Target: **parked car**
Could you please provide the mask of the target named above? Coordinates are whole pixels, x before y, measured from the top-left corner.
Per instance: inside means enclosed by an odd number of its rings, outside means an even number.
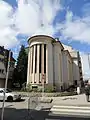
[[[6,88],[5,100],[9,101],[20,100],[21,99],[21,95],[19,94],[13,93],[11,90],[7,89]],[[5,89],[4,88],[0,88],[0,100],[4,100],[3,99],[5,91]]]

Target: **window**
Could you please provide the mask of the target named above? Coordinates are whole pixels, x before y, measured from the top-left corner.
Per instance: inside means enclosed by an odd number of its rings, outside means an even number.
[[[41,55],[42,57],[42,50],[41,52],[42,45],[40,43],[39,55],[39,73],[41,73],[41,66],[42,62],[41,64],[42,59]]]
[[[4,73],[4,70],[2,68],[2,73]]]
[[[3,90],[0,90],[0,93],[3,93]]]
[[[44,44],[44,73],[46,73],[46,44]]]
[[[37,46],[36,44],[35,55],[35,74],[37,71]]]

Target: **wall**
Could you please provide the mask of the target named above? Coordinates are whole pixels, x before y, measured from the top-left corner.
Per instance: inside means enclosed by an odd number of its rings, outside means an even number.
[[[55,84],[57,88],[57,90],[61,90],[61,86],[63,85],[62,76],[62,57],[61,48],[59,43],[54,43],[54,71],[53,75],[54,73],[54,78]]]
[[[68,71],[67,60],[68,60],[66,55],[65,52],[62,52],[62,57],[63,55],[62,59],[63,63],[63,82],[64,88],[65,90],[68,86]]]
[[[74,82],[76,79],[78,84],[79,83],[80,77],[79,73],[78,60],[77,59],[73,59],[73,78]]]
[[[50,42],[47,46],[48,52],[48,59],[47,57],[48,65],[47,63],[48,67],[48,72],[47,70],[48,78],[48,83],[52,85],[53,85],[53,73],[54,75],[53,70],[53,55],[54,57],[53,51],[53,47],[51,43]]]

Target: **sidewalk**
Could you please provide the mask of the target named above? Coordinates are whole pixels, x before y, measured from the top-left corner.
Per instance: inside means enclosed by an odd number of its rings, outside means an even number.
[[[90,102],[88,102],[87,103],[85,94],[80,94],[82,95],[68,96],[64,97],[66,96],[63,97],[53,97],[53,101],[52,104],[55,105],[70,105],[73,106],[71,105],[78,106],[86,106],[90,107]]]

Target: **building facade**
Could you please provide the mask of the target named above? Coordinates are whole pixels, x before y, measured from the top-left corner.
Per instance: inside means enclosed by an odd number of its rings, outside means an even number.
[[[80,52],[75,50],[70,46],[68,46],[63,44],[65,50],[68,50],[72,58],[73,64],[73,80],[75,85],[80,85],[78,86],[83,87],[83,78],[82,69],[81,58],[79,53]]]
[[[5,86],[6,75],[8,62],[9,50],[5,49],[4,47],[0,46],[0,88],[6,87]],[[15,58],[14,60],[13,55],[11,51],[10,64],[9,74],[8,81],[8,87],[12,86],[11,85],[13,72],[15,67]]]
[[[43,83],[46,86],[55,86],[57,91],[59,91],[63,89],[67,89],[70,86],[74,84],[74,77],[73,62],[74,64],[73,59],[69,51],[70,50],[65,49],[65,46],[62,45],[60,41],[49,36],[41,35],[37,35],[39,36],[34,36],[28,39],[29,46],[28,51],[29,51],[28,56],[28,67],[27,80],[27,84],[29,84],[29,82],[32,86],[38,86],[36,87],[42,86]]]

